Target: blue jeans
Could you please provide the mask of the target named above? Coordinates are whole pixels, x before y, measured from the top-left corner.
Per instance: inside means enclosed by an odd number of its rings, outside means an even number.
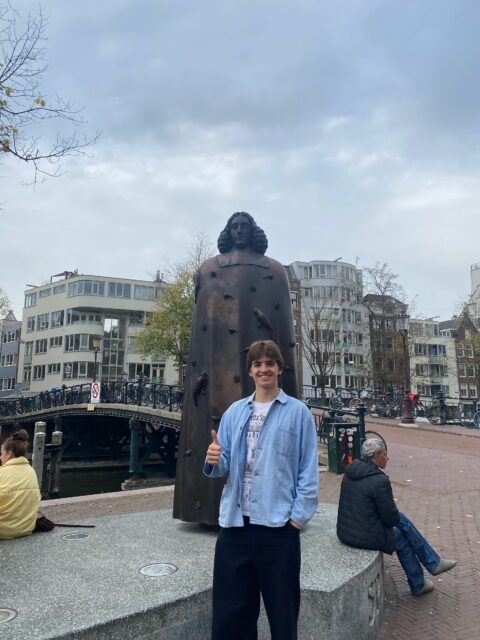
[[[400,513],[400,522],[394,529],[397,555],[407,577],[408,583],[412,594],[418,593],[423,587],[425,582],[421,564],[430,572],[434,571],[440,561],[440,557],[415,527],[411,521],[402,513]]]

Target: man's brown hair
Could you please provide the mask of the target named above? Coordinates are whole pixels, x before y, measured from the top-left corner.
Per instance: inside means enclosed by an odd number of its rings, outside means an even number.
[[[276,361],[280,369],[283,370],[284,366],[284,361],[279,348],[276,343],[271,340],[260,340],[252,343],[249,348],[247,355],[247,368],[249,372],[253,362],[264,356]]]

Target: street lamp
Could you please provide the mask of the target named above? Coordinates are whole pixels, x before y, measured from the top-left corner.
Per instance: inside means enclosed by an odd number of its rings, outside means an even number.
[[[411,391],[410,368],[408,345],[409,316],[404,312],[399,316],[397,318],[397,329],[402,337],[405,375],[405,385],[403,405],[402,423],[407,424],[415,424],[412,401],[410,395]]]
[[[98,352],[100,348],[101,341],[101,337],[97,335],[96,335],[92,337],[92,344],[94,351],[94,369],[93,382],[96,382],[97,366],[97,360]]]

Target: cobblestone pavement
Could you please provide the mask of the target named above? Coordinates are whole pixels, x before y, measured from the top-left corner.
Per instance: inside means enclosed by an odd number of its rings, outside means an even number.
[[[423,423],[417,428],[400,427],[396,421],[369,419],[369,426],[379,432],[388,441],[390,462],[387,469],[399,508],[406,513],[442,556],[459,560],[456,569],[437,577],[431,577],[436,589],[430,594],[417,598],[411,596],[403,572],[395,555],[385,556],[386,584],[386,617],[378,640],[473,640],[480,637],[480,617],[477,611],[480,599],[480,491],[480,431],[451,426],[433,427]],[[90,517],[172,507],[173,488],[162,488],[42,502],[42,511],[53,520],[59,522]],[[326,472],[320,475],[320,501],[334,503],[338,501],[341,476]]]

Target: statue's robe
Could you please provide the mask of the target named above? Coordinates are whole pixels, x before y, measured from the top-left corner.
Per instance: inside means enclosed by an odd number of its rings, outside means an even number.
[[[256,340],[271,339],[278,344],[286,365],[278,383],[288,395],[298,397],[294,331],[288,279],[284,268],[279,262],[248,249],[234,249],[205,261],[195,275],[196,295],[182,413],[182,420],[178,455],[173,517],[190,522],[199,522],[212,525],[218,524],[219,505],[224,479],[208,479],[203,472],[207,448],[212,441],[211,428],[217,429],[224,411],[235,401],[254,392],[254,385],[246,367],[246,355],[249,345]]]

